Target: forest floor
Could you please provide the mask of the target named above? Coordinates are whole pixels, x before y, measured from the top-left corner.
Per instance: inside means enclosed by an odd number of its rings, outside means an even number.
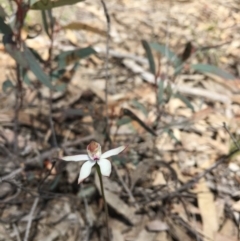
[[[105,1],[110,18],[110,38],[108,60],[106,54],[107,24],[101,1],[94,0],[54,9],[53,15],[57,21],[53,44],[53,56],[65,51],[91,46],[97,53],[79,60],[78,66],[74,58],[69,60],[63,76],[54,80],[57,85],[66,86],[60,91],[50,93],[49,89],[40,83],[33,74],[29,73],[29,81],[22,84],[20,105],[16,107],[16,89],[5,85],[7,79],[11,79],[15,87],[15,61],[4,51],[4,46],[0,41],[0,85],[2,89],[0,96],[0,241],[12,240],[23,241],[44,241],[107,240],[104,206],[98,179],[94,172],[80,185],[76,184],[82,163],[60,161],[63,155],[84,154],[90,141],[97,140],[102,146],[103,151],[125,144],[127,149],[118,156],[111,159],[113,165],[111,177],[103,179],[106,198],[109,210],[109,225],[113,241],[182,241],[201,240],[231,241],[239,239],[240,197],[240,156],[238,150],[240,143],[240,63],[240,4],[236,1],[207,0],[193,1],[115,0]],[[24,43],[35,50],[46,60],[49,56],[50,41],[45,31]],[[155,77],[151,72],[146,52],[151,42],[156,72]],[[27,25],[41,23],[41,16],[35,11],[30,11],[26,20]],[[181,60],[181,70],[176,74],[176,58]],[[49,69],[45,65],[44,70],[48,73]],[[154,49],[153,42],[160,50]]]

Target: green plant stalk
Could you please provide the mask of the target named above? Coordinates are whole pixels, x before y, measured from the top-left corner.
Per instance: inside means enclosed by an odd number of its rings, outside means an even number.
[[[108,217],[109,217],[107,204],[105,197],[103,184],[101,171],[99,166],[96,162],[96,167],[100,182],[100,184],[103,200],[104,198],[104,205],[106,220],[107,232],[108,240],[111,241],[110,236],[109,230],[109,226]]]

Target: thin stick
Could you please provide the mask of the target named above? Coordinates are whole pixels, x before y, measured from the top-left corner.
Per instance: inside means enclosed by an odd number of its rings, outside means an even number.
[[[24,236],[24,241],[27,241],[29,236],[31,226],[33,218],[33,214],[37,206],[39,199],[38,197],[36,198],[35,199],[30,212],[28,221],[26,229],[25,238]]]
[[[174,191],[170,193],[166,194],[165,194],[161,196],[156,200],[160,201],[158,200],[170,199],[174,197],[174,196],[178,196],[181,192],[187,191],[190,188],[202,178],[206,176],[207,174],[211,172],[215,169],[220,165],[227,161],[230,158],[240,150],[236,149],[229,154],[221,158],[215,163],[207,169],[201,173],[200,172],[197,176],[190,180],[186,183]],[[146,204],[150,203],[148,202],[144,203]]]
[[[112,165],[114,169],[116,174],[117,174],[118,178],[120,181],[123,187],[127,193],[131,201],[137,209],[138,207],[139,209],[139,206],[136,201],[131,191],[126,184],[122,178],[119,174],[116,166],[113,162]]]
[[[106,47],[106,56],[104,64],[105,71],[106,75],[105,89],[105,93],[106,111],[106,136],[108,136],[109,130],[108,125],[109,121],[108,110],[108,94],[109,70],[109,51],[110,35],[111,25],[110,18],[107,7],[104,1],[105,0],[101,0],[101,3],[103,7],[104,13],[106,18],[107,26],[107,30]]]
[[[237,141],[236,139],[231,133],[227,127],[225,122],[223,122],[223,126],[225,130],[226,130],[233,141],[236,147],[240,150],[240,146]]]
[[[99,177],[101,190],[102,191],[102,195],[104,200],[104,206],[105,210],[106,222],[107,232],[108,240],[111,241],[109,229],[109,224],[108,217],[109,217],[107,204],[104,192],[103,181],[102,182],[102,177],[99,165],[97,163],[96,165],[96,169]]]
[[[50,69],[50,73],[51,83],[52,81],[52,74],[53,70],[52,65],[52,57],[54,41],[54,27],[55,23],[54,19],[52,15],[52,10],[48,10],[48,16],[50,20],[50,40],[49,57],[48,61],[49,63]],[[52,116],[52,112],[53,108],[52,101],[53,92],[50,88],[49,91],[49,107],[50,105],[49,112],[49,121],[52,134],[52,138],[53,144],[54,147],[58,147],[58,145],[55,131],[54,124]]]

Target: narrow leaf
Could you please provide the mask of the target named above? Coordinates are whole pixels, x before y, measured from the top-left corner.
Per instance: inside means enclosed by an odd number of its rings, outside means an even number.
[[[58,63],[58,69],[60,69],[64,68],[68,65],[77,61],[82,58],[85,58],[91,55],[91,54],[95,54],[97,52],[91,47],[85,47],[87,48],[83,48],[70,51],[66,51],[59,54],[55,59]]]
[[[15,44],[12,44],[4,42],[6,51],[10,54],[12,58],[14,58],[17,63],[22,67],[26,69],[28,69],[32,71],[38,79],[41,82],[46,86],[52,89],[53,89],[53,87],[50,81],[50,77],[43,71],[40,65],[32,53],[27,47],[26,45],[23,45],[23,50],[18,49]]]
[[[49,32],[49,28],[47,18],[46,12],[47,11],[43,10],[41,12],[43,24],[44,29],[47,34],[50,39],[51,37],[51,36]]]
[[[152,53],[151,49],[147,41],[143,40],[142,39],[142,44],[146,52],[148,61],[149,63],[151,73],[154,75],[156,74],[155,65],[154,59]]]
[[[207,64],[194,64],[196,65],[191,65],[191,68],[195,70],[196,71],[203,73],[208,73],[219,76],[220,77],[227,80],[235,80],[236,78],[236,77],[229,73],[224,70],[223,70],[216,66]]]
[[[27,71],[23,71],[23,80],[29,87],[31,85],[31,81],[27,73]]]
[[[161,79],[158,84],[158,104],[162,104],[164,101],[164,83]]]
[[[161,53],[161,55],[165,56],[169,61],[173,63],[175,67],[179,67],[177,66],[181,65],[181,61],[176,54],[175,54],[168,48],[164,45],[163,45],[156,43],[149,43],[150,47],[155,50]]]
[[[84,0],[30,0],[30,3],[31,9],[36,10],[46,10],[50,9],[67,5],[71,5],[82,1]]]
[[[176,93],[174,96],[184,102],[188,108],[189,108],[193,111],[194,111],[194,107],[193,106],[187,98],[179,93]]]

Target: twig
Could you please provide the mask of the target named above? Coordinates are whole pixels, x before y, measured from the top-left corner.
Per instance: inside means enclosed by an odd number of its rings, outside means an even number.
[[[52,10],[48,10],[48,14],[50,21],[50,31],[49,35],[50,39],[49,56],[48,61],[50,71],[49,72],[51,81],[52,83],[52,74],[53,70],[52,63],[52,59],[54,40],[54,26],[55,22],[53,17],[52,14]],[[52,135],[53,145],[54,147],[58,147],[58,145],[55,131],[54,124],[52,116],[53,107],[52,100],[53,91],[50,88],[49,90],[49,121]]]
[[[231,133],[227,127],[225,122],[223,122],[223,126],[225,130],[226,130],[233,141],[235,145],[238,149],[239,151],[240,149],[240,147],[236,139]]]
[[[123,187],[127,193],[131,201],[134,205],[136,208],[140,208],[139,207],[134,197],[135,196],[133,196],[131,191],[123,180],[121,176],[119,174],[116,166],[112,161],[112,165],[114,169],[116,174],[117,174],[118,178],[120,181]]]
[[[108,126],[109,122],[108,109],[108,95],[109,77],[109,65],[108,67],[109,61],[109,51],[110,35],[111,25],[110,18],[107,7],[104,1],[105,0],[101,0],[101,3],[103,7],[104,13],[106,18],[107,26],[107,30],[106,47],[106,56],[104,64],[104,66],[106,74],[105,90],[105,94],[106,110],[106,136],[108,136],[109,130]]]
[[[240,151],[237,149],[236,149],[228,155],[221,158],[215,163],[210,167],[201,173],[199,174],[194,178],[190,180],[186,183],[171,193],[166,194],[161,196],[156,200],[154,200],[154,202],[157,201],[172,198],[179,195],[179,193],[186,191],[190,188],[202,178],[206,176],[207,174],[211,172],[215,169],[220,165],[226,161],[236,153]],[[149,203],[148,201],[146,204]],[[150,204],[152,202],[151,200]]]
[[[33,215],[37,206],[39,199],[38,197],[36,198],[35,199],[30,212],[28,221],[26,229],[25,238],[24,236],[24,241],[28,241],[28,239],[29,235],[32,222],[33,218]]]
[[[17,174],[20,174],[23,170],[23,168],[19,168],[15,170],[9,174],[5,176],[1,177],[0,178],[0,183],[6,180],[14,178]]]

